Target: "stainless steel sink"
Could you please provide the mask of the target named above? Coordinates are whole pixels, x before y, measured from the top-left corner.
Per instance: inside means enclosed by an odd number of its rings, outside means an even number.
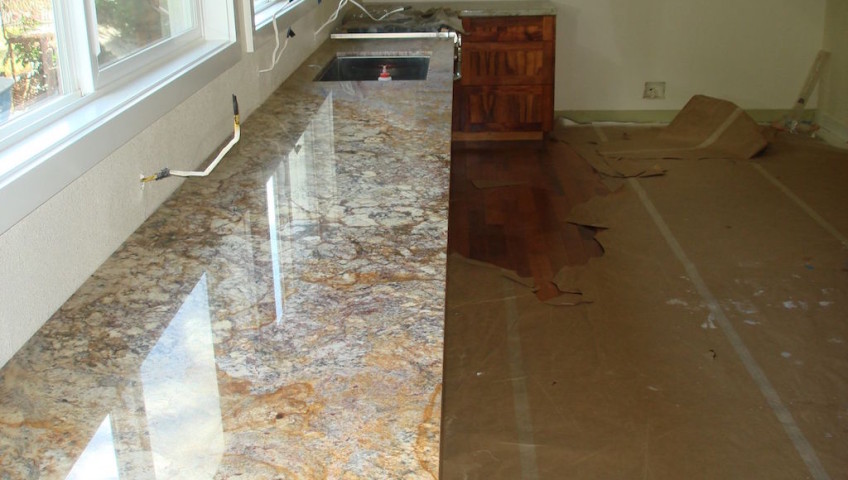
[[[328,63],[317,77],[315,81],[378,81],[384,67],[391,77],[391,81],[416,80],[426,80],[429,67],[429,56],[368,56],[351,55],[347,56],[338,56]]]

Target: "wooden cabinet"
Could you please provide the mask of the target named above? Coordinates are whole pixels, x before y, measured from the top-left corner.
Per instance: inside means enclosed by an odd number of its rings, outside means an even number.
[[[555,55],[555,16],[513,16],[509,17],[475,17],[463,19],[461,79],[454,85],[453,140],[516,140],[541,139],[544,133],[550,131],[553,125],[554,61]]]

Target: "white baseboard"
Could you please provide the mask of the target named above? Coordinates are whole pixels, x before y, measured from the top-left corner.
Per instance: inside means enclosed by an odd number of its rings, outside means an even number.
[[[830,116],[819,112],[816,120],[821,128],[815,134],[830,144],[840,148],[844,148],[848,149],[848,126],[841,123]]]

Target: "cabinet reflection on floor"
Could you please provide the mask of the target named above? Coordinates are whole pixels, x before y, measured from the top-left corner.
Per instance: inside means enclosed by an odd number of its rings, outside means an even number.
[[[558,293],[550,281],[562,266],[584,264],[592,257],[602,255],[602,248],[594,239],[594,230],[568,223],[566,219],[572,208],[596,195],[602,195],[609,192],[588,164],[567,146],[553,142],[515,142],[505,143],[455,144],[452,153],[449,234],[449,250],[465,257],[490,263],[535,279],[540,299],[550,298]]]

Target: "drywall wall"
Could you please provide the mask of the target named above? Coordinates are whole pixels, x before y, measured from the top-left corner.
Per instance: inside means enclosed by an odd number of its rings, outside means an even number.
[[[831,137],[832,142],[844,145],[848,142],[848,3],[844,0],[828,0],[827,4],[824,37],[824,48],[832,53],[821,84],[822,92],[817,120]]]
[[[693,94],[703,94],[727,99],[747,109],[787,109],[791,107],[822,44],[825,0],[749,0],[742,2],[731,0],[554,0],[558,8],[557,33],[557,72],[556,110],[637,110],[680,109]],[[641,99],[645,81],[667,81],[665,100]]]
[[[693,94],[705,94],[730,100],[749,110],[789,109],[792,104],[821,45],[826,0],[745,0],[550,0],[557,8],[556,78],[555,107],[557,111],[613,110],[619,111],[680,109]],[[666,100],[644,100],[642,96],[645,81],[667,81]],[[409,0],[403,3],[435,3],[427,0]],[[496,3],[482,0],[467,0],[471,4]],[[435,2],[456,8],[456,3]],[[374,4],[385,0],[372,0]]]
[[[291,39],[280,63],[272,73],[260,74],[257,70],[268,67],[274,46],[273,38],[265,38],[255,54],[244,54],[240,62],[157,121],[0,236],[0,366],[4,364],[89,276],[182,182],[177,177],[140,187],[139,174],[155,172],[165,166],[188,171],[203,163],[232,133],[232,93],[238,95],[241,117],[246,118],[327,38],[329,28],[316,37],[312,34],[332,13],[338,2],[324,2],[320,6],[295,23],[292,27],[298,35]]]

